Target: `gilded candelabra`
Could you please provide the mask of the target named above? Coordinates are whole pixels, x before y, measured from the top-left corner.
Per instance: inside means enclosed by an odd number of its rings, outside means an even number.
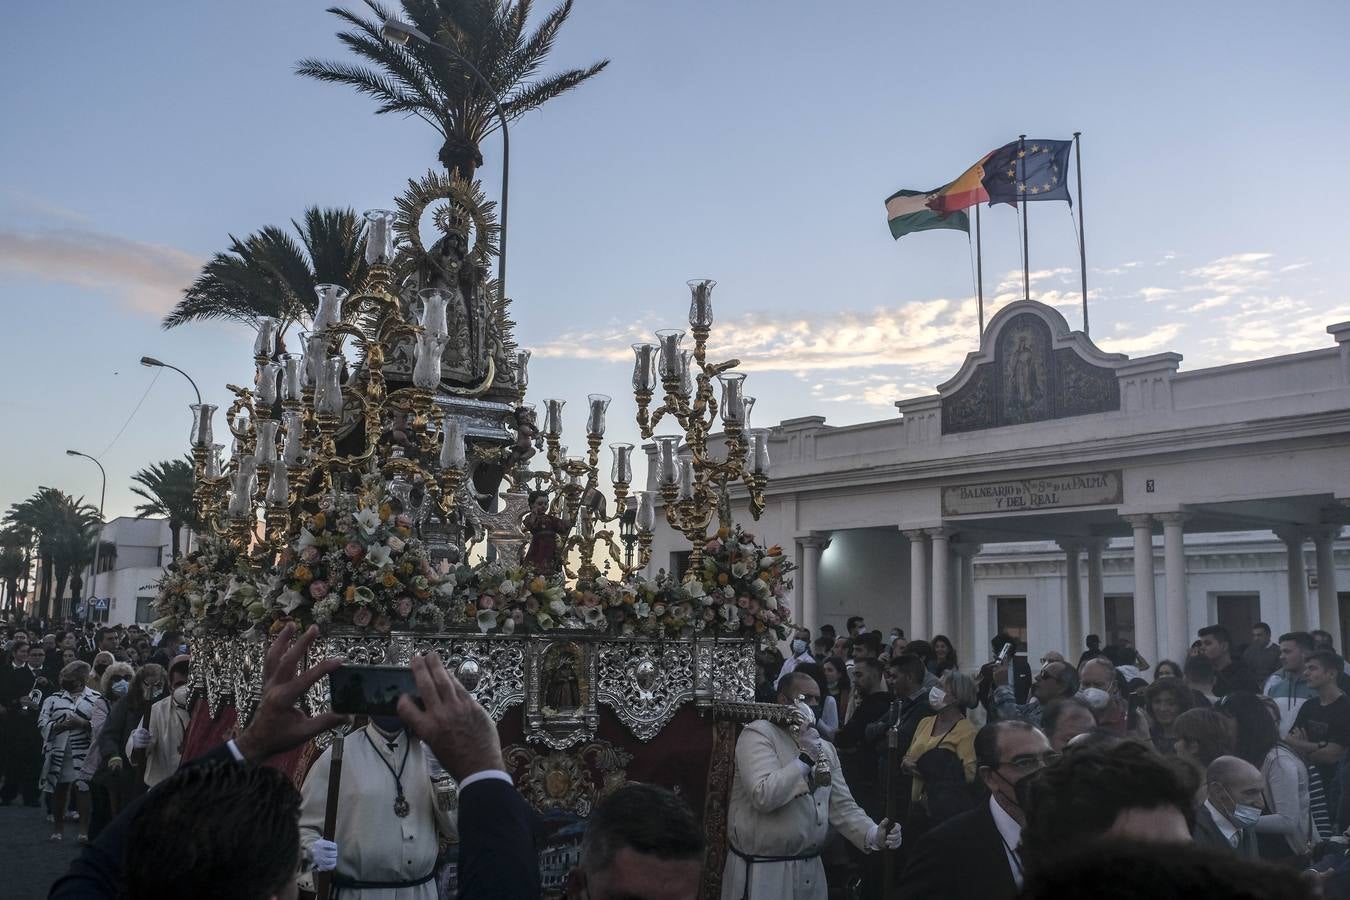
[[[656,478],[662,497],[667,522],[691,542],[690,570],[699,571],[712,515],[717,514],[720,527],[731,528],[729,486],[739,480],[748,491],[750,513],[757,520],[762,512],[769,468],[768,429],[749,429],[749,418],[755,399],[744,394],[744,373],[732,371],[740,364],[738,358],[710,364],[705,356],[713,322],[711,294],[716,282],[709,279],[690,280],[691,300],[688,319],[694,342],[692,350],[680,347],[686,333],[673,328],[656,331],[657,344],[642,343],[633,345],[635,356],[632,384],[637,405],[637,422],[644,439],[656,438]],[[725,455],[718,459],[708,445],[720,414]],[[677,423],[680,434],[656,435],[656,429],[664,421]],[[664,395],[661,405],[651,409],[658,376]],[[720,404],[712,384],[720,384]]]

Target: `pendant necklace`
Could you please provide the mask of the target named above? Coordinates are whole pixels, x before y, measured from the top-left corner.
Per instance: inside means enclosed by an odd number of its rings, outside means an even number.
[[[405,746],[405,751],[399,769],[396,773],[392,766],[378,750],[375,744],[371,739],[368,730],[363,733],[380,760],[390,772],[396,782],[397,795],[393,805],[393,810],[396,816],[403,818],[408,816],[410,812],[410,805],[405,797],[401,777],[406,766],[411,745],[411,739]]]

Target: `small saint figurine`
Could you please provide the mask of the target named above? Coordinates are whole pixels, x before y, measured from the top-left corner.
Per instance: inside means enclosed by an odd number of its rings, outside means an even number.
[[[509,470],[526,469],[530,460],[543,448],[543,442],[536,424],[534,410],[530,406],[522,405],[516,407],[513,414],[514,418],[516,437],[507,450]]]
[[[543,575],[556,574],[562,566],[561,551],[562,543],[570,529],[570,522],[548,513],[549,500],[546,492],[535,490],[528,495],[530,510],[522,520],[522,527],[532,535],[523,561],[526,566]]]

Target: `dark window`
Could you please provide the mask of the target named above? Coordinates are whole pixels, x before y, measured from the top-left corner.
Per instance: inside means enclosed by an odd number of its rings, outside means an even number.
[[[1118,644],[1122,639],[1127,640],[1133,645],[1135,640],[1133,598],[1131,594],[1104,595],[1104,624],[1106,633],[1102,635],[1103,647]]]
[[[1027,617],[1027,602],[1024,596],[1015,597],[994,597],[996,633],[1004,633],[1014,638],[1018,643],[1019,649],[1026,649],[1028,636]]]

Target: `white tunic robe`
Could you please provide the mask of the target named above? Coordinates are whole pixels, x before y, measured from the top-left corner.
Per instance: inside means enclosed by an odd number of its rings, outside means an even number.
[[[750,856],[796,856],[820,851],[825,842],[830,824],[854,845],[863,848],[873,822],[856,803],[845,783],[835,749],[828,742],[821,746],[834,774],[831,785],[811,791],[797,761],[801,751],[788,731],[763,720],[750,723],[742,732],[736,745],[736,771],[728,812],[728,836],[731,846]],[[814,859],[754,863],[748,895],[753,900],[788,898],[792,900],[825,900],[827,893],[823,865],[818,856]],[[722,900],[739,900],[746,892],[747,862],[729,850],[722,877]]]
[[[399,734],[391,753],[386,740],[372,725],[346,736],[341,771],[341,781],[334,840],[338,849],[336,872],[358,881],[415,881],[433,870],[437,858],[439,833],[453,838],[455,831],[449,816],[437,806],[423,745],[405,731]],[[302,789],[301,844],[306,851],[322,834],[331,765],[331,748],[323,752],[308,773]],[[434,879],[416,887],[396,889],[334,889],[340,900],[437,900],[437,886]],[[381,755],[398,772],[410,740],[412,744],[401,779],[410,810],[408,817],[398,817],[393,810],[397,792],[394,777],[380,759]]]

